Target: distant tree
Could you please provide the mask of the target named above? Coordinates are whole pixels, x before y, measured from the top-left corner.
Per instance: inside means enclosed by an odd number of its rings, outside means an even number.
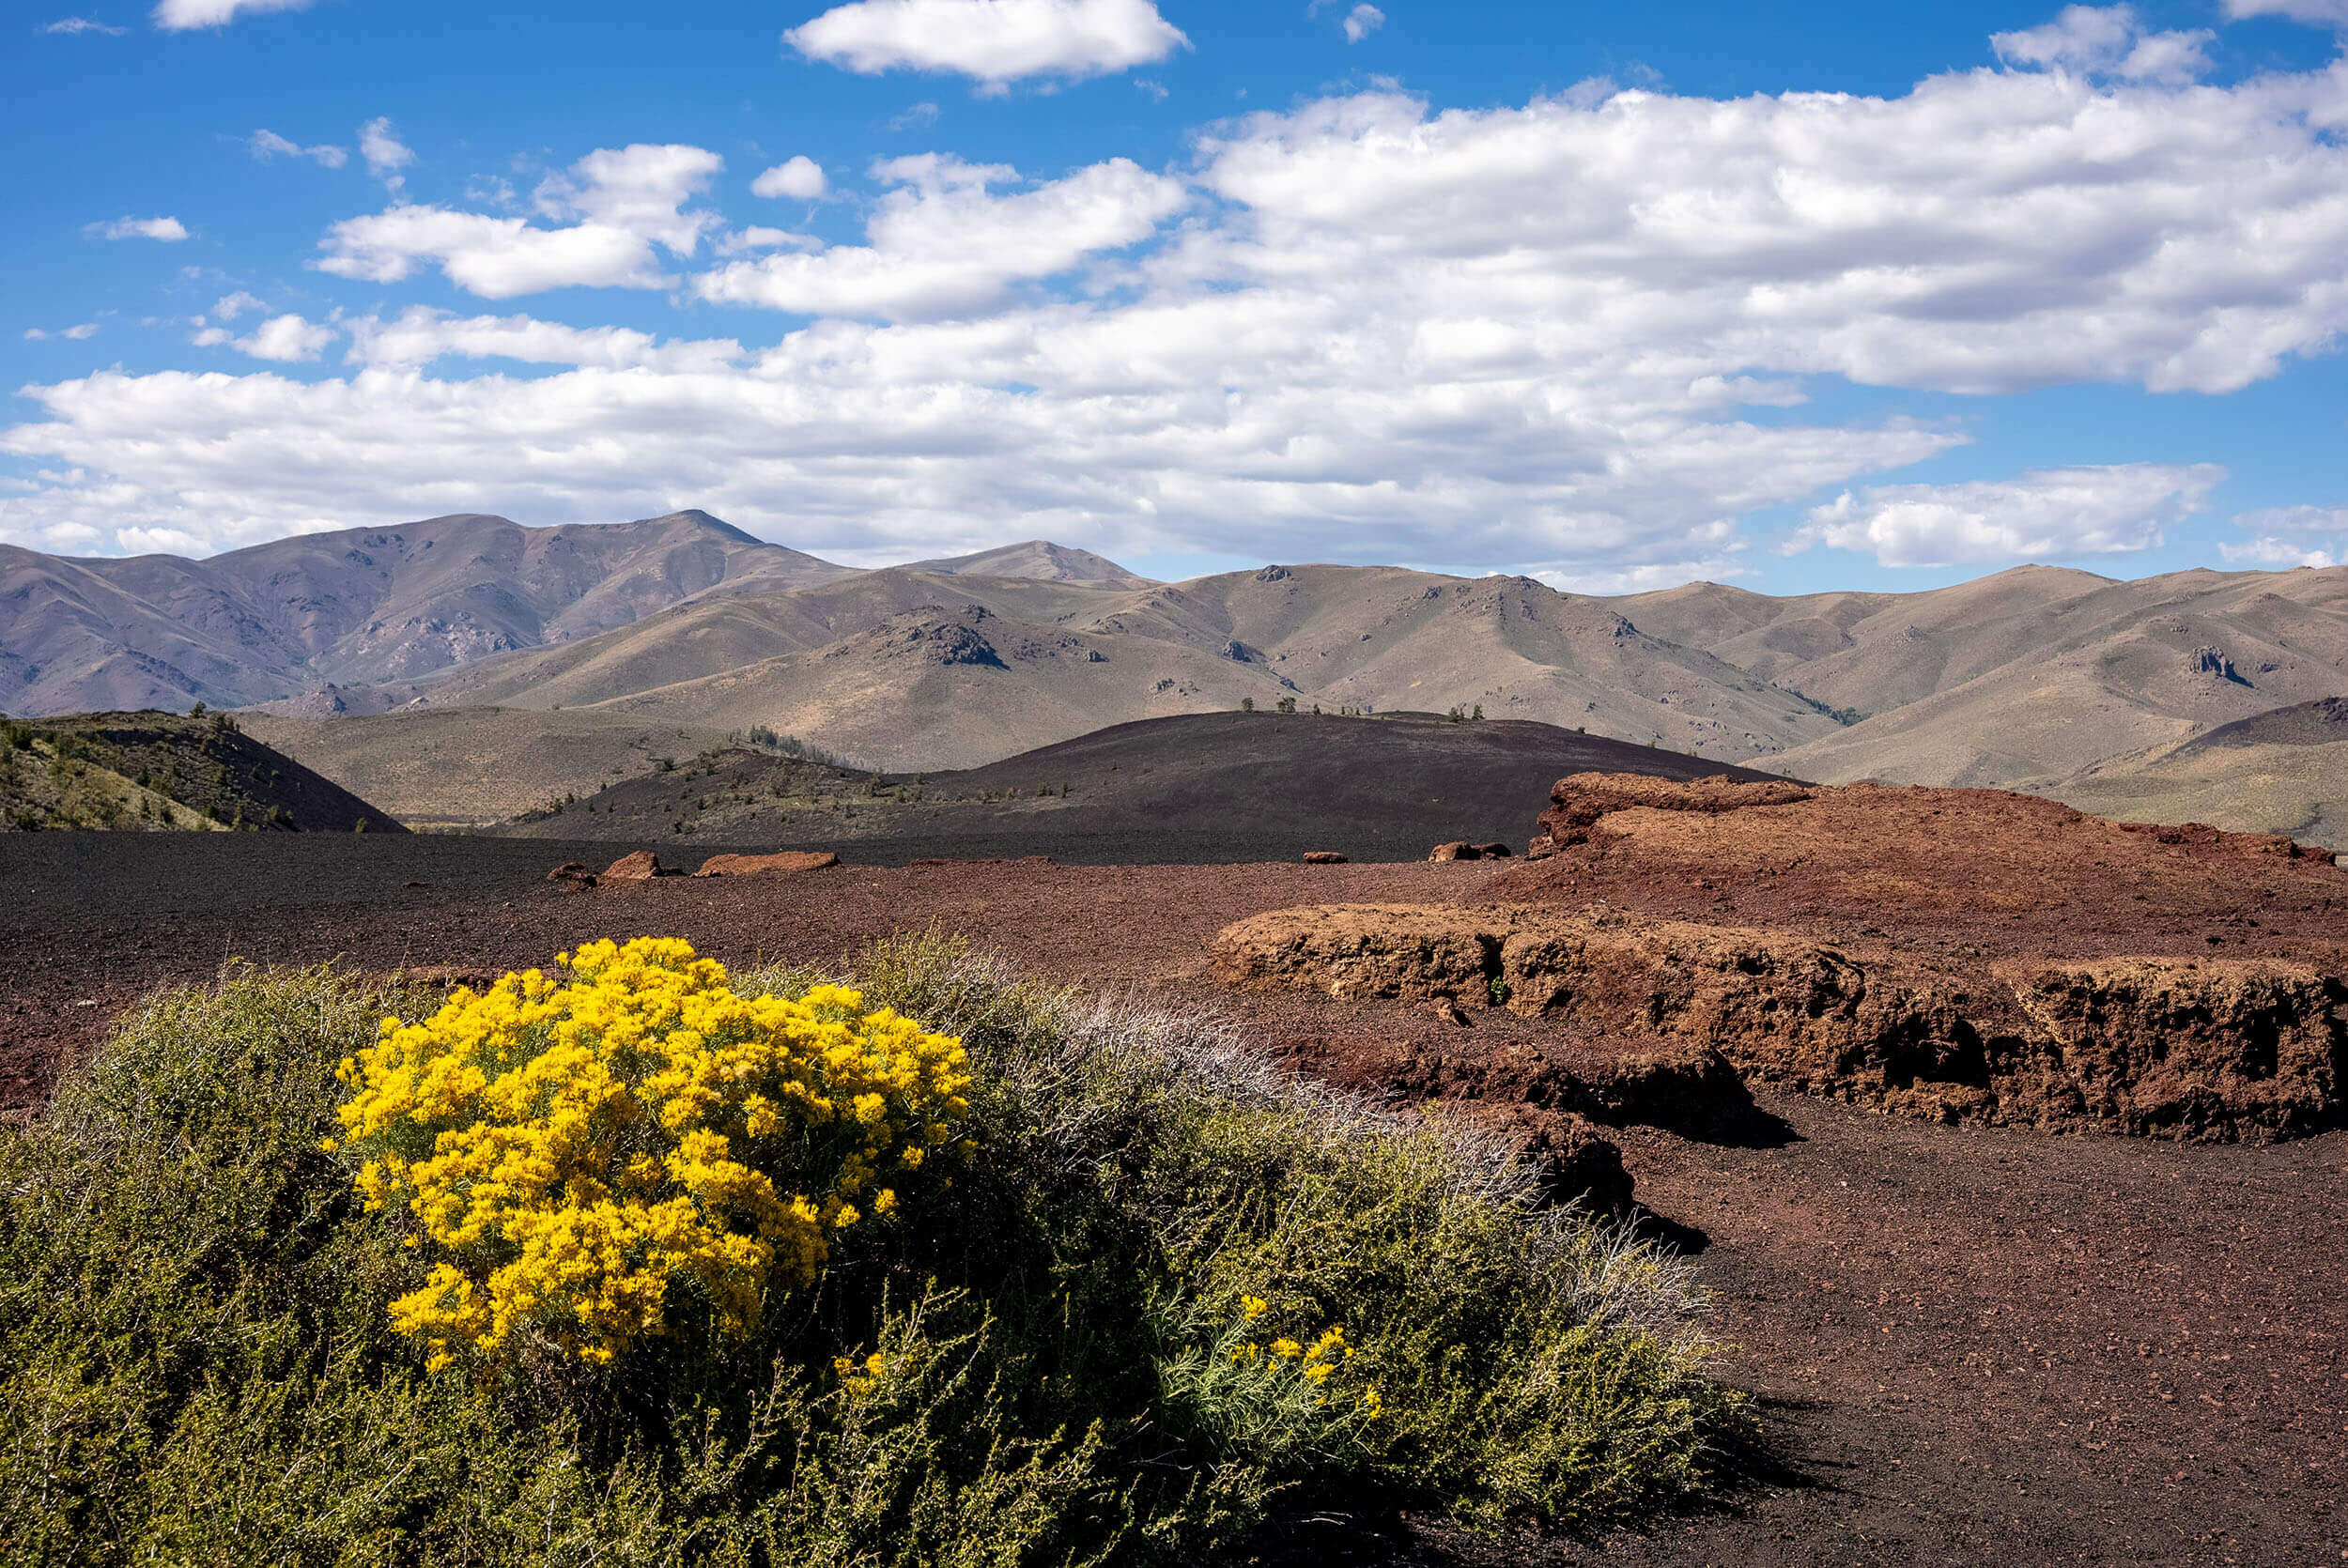
[[[1255,704],[1252,697],[1243,697],[1240,703],[1241,711],[1250,713],[1255,712]]]
[[[1292,696],[1286,696],[1277,700],[1276,708],[1281,715],[1294,715],[1297,710],[1297,699]]]
[[[1485,716],[1482,706],[1478,703],[1474,706],[1470,718],[1480,722]]]

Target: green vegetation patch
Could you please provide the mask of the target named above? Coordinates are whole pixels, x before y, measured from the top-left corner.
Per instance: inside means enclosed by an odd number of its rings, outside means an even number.
[[[1442,1507],[1470,1521],[1579,1528],[1635,1520],[1703,1488],[1744,1413],[1709,1377],[1699,1307],[1676,1264],[1537,1195],[1536,1178],[1502,1146],[1439,1120],[1402,1119],[1283,1075],[1212,1020],[1111,1005],[1024,979],[935,934],[868,947],[842,976],[773,969],[732,977],[736,992],[798,997],[835,978],[966,1045],[972,1080],[953,1150],[934,1155],[888,1214],[841,1231],[813,1284],[774,1288],[748,1335],[677,1277],[661,1329],[604,1365],[552,1352],[427,1370],[427,1346],[393,1328],[390,1304],[425,1283],[431,1251],[411,1213],[363,1209],[338,1130],[338,1064],[378,1041],[381,1018],[429,1016],[440,994],[323,970],[229,972],[215,987],[157,996],[64,1083],[48,1118],[0,1133],[0,1558],[11,1562],[1051,1564],[1237,1560],[1274,1508]]]

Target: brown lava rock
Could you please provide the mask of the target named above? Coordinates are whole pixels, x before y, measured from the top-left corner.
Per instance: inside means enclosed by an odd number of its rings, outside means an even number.
[[[1860,954],[1793,933],[1522,903],[1518,905],[1321,905],[1273,912],[1228,926],[1211,945],[1213,972],[1241,988],[1308,987],[1337,998],[1379,997],[1562,1019],[1576,1032],[1716,1053],[1745,1077],[1931,1120],[2104,1130],[2201,1140],[2265,1140],[2340,1123],[2348,1051],[2340,1015],[2348,986],[2309,967],[2278,961],[2136,958],[2085,963],[2000,962],[1948,973],[1888,951]],[[1653,1097],[1652,1071],[1628,1074],[1609,1106],[1587,1078],[1542,1099],[1624,1116],[1630,1100]],[[1701,1055],[1671,1066],[1691,1086],[1705,1084],[1709,1069]]]
[[[1302,856],[1303,864],[1328,865],[1343,864],[1347,862],[1347,856],[1337,852],[1319,851],[1305,853]]]
[[[597,877],[579,862],[566,862],[552,869],[547,875],[547,881],[569,885],[576,889],[591,889],[597,884]]]
[[[736,876],[774,873],[793,873],[827,869],[840,865],[839,855],[832,852],[792,851],[759,854],[721,853],[710,856],[694,875],[702,877]]]
[[[1675,812],[1714,814],[1760,806],[1780,806],[1812,798],[1811,789],[1792,781],[1740,782],[1725,775],[1691,782],[1676,782],[1643,775],[1584,773],[1563,777],[1552,790],[1552,807],[1540,814],[1528,853],[1537,859],[1562,848],[1587,841],[1590,828],[1610,813],[1634,807]]]
[[[663,866],[653,851],[637,851],[622,857],[601,873],[601,881],[644,881],[656,878],[681,874],[680,870]]]

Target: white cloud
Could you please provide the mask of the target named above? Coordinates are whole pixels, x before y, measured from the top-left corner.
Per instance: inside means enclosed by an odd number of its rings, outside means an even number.
[[[822,166],[801,154],[765,171],[752,181],[751,190],[756,196],[771,198],[785,197],[802,200],[813,200],[825,195],[827,181]]]
[[[211,314],[223,321],[231,321],[245,314],[266,309],[265,302],[252,294],[239,290],[224,297],[216,301]]]
[[[86,340],[96,335],[100,329],[98,322],[86,322],[52,331],[38,328],[26,329],[22,335],[25,341],[44,341],[54,338],[75,341]]]
[[[814,236],[766,226],[752,225],[719,236],[712,244],[719,254],[734,255],[780,248],[803,250],[820,250],[825,243]]]
[[[107,24],[78,16],[61,19],[42,25],[37,30],[44,34],[68,36],[92,34],[121,38],[127,33],[127,28]]]
[[[2305,542],[2268,536],[2261,536],[2246,543],[2220,543],[2219,553],[2228,562],[2266,567],[2302,567],[2324,568],[2341,563],[2341,557],[2331,550],[2309,546]]]
[[[337,334],[332,327],[312,323],[297,314],[286,314],[268,319],[244,337],[235,337],[224,329],[209,326],[197,332],[191,341],[197,346],[231,346],[251,357],[277,362],[314,361]]]
[[[2041,558],[2061,559],[2139,550],[2160,544],[2164,530],[2204,509],[2210,490],[2227,475],[2216,465],[2130,464],[2033,470],[2012,480],[1871,487],[1814,509],[1788,548],[1823,545],[1872,554],[1886,566],[1946,566]]]
[[[2224,0],[2224,8],[2229,20],[2265,15],[2277,15],[2314,25],[2348,28],[2348,0]]]
[[[2234,526],[2255,536],[2248,541],[2221,543],[2220,553],[2228,561],[2259,565],[2328,567],[2348,560],[2348,507],[2301,505],[2251,511],[2233,517]],[[2309,536],[2333,536],[2324,545],[2318,545]]]
[[[391,192],[397,192],[405,186],[404,170],[415,162],[415,153],[397,139],[393,122],[386,116],[378,116],[364,123],[360,129],[359,139],[360,151],[371,174]]]
[[[165,216],[145,219],[127,217],[85,225],[84,233],[92,237],[113,240],[131,238],[145,238],[169,242],[182,241],[189,238],[189,232],[177,217]]]
[[[321,244],[328,254],[315,264],[331,274],[389,284],[408,278],[419,263],[438,264],[453,283],[477,295],[494,300],[564,286],[659,288],[673,282],[661,269],[655,245],[680,255],[693,253],[714,217],[681,209],[723,165],[719,156],[690,146],[640,146],[594,152],[539,186],[534,202],[542,216],[574,221],[559,227],[536,227],[521,217],[500,217],[412,204],[334,223]]]
[[[870,243],[733,263],[695,280],[703,299],[811,314],[912,317],[961,314],[994,304],[1016,283],[1064,273],[1091,255],[1145,240],[1189,199],[1181,183],[1120,159],[1089,166],[1059,181],[1002,196],[988,188],[1016,180],[1015,171],[1001,165],[977,166],[934,153],[875,164],[874,177],[899,186],[881,199],[866,227]]]
[[[1384,13],[1376,6],[1364,3],[1355,5],[1344,19],[1343,30],[1349,42],[1358,43],[1381,27],[1386,20]]]
[[[26,390],[34,416],[0,437],[0,449],[48,474],[0,497],[0,538],[113,540],[120,528],[176,528],[227,542],[293,528],[486,508],[548,518],[608,518],[686,493],[763,532],[855,557],[923,554],[982,527],[1151,551],[1433,561],[1626,583],[1690,568],[1725,576],[1749,548],[1740,515],[1858,492],[1831,525],[1887,557],[2127,548],[2199,502],[2202,470],[2013,482],[1987,495],[1881,484],[1894,470],[1964,443],[1966,426],[1855,414],[1837,382],[1973,394],[2077,382],[2227,392],[2348,335],[2348,63],[2217,85],[1990,68],[1935,77],[1894,98],[1805,93],[1722,100],[1586,89],[1518,106],[1438,112],[1391,90],[1312,102],[1213,127],[1183,178],[1101,162],[1032,185],[940,158],[891,164],[862,243],[692,269],[698,291],[817,315],[736,361],[687,345],[507,318],[386,321],[379,354],[330,377],[100,374]],[[327,253],[362,276],[442,262],[482,292],[670,269],[652,230],[709,238],[672,187],[587,209],[578,169],[545,199],[619,241],[603,270],[447,243],[330,241]],[[586,243],[573,230],[514,217],[518,250]],[[453,358],[476,354],[548,365],[529,375]],[[502,220],[409,207],[434,223]],[[346,478],[369,475],[360,517]]]
[[[291,140],[263,128],[255,131],[248,141],[248,147],[255,158],[266,161],[279,156],[307,158],[329,169],[339,169],[347,163],[348,154],[345,148],[332,144],[321,144],[305,147]]]
[[[2326,507],[2311,505],[2299,505],[2291,507],[2259,510],[2235,515],[2234,525],[2247,530],[2305,533],[2330,532],[2348,534],[2348,507]]]
[[[1029,77],[1081,78],[1109,73],[1165,59],[1189,40],[1163,18],[1151,0],[857,0],[830,9],[782,36],[807,57],[869,75],[897,69],[966,75],[995,92]]]
[[[719,372],[744,358],[740,345],[730,340],[660,343],[647,333],[612,327],[579,329],[522,315],[461,317],[419,305],[390,321],[365,316],[344,323],[353,341],[347,359],[352,364],[413,369],[443,358],[499,359],[607,369],[652,369],[666,374]]]
[[[935,101],[917,101],[886,122],[886,129],[895,133],[925,129],[936,123],[942,112]]]
[[[312,0],[161,0],[152,12],[152,20],[159,28],[171,32],[223,26],[241,16],[306,8]]]
[[[2009,63],[2142,81],[2182,83],[2197,79],[2210,65],[2206,50],[2216,36],[2208,30],[2156,32],[2149,30],[2130,4],[2102,7],[2068,5],[2054,22],[2032,29],[1994,34],[1990,42],[2000,57]]]

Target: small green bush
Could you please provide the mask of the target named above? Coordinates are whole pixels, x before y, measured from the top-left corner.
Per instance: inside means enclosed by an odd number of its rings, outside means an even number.
[[[342,1092],[332,1071],[391,1011],[413,1018],[440,998],[326,970],[229,971],[215,987],[157,996],[64,1083],[46,1119],[0,1132],[0,1559],[12,1563],[1040,1564],[1196,1562],[1241,1553],[1272,1507],[1411,1503],[1480,1519],[1581,1525],[1633,1519],[1706,1483],[1715,1446],[1743,1417],[1708,1379],[1696,1303],[1673,1263],[1536,1195],[1534,1178],[1502,1148],[1438,1120],[1406,1121],[1284,1076],[1213,1021],[1104,1004],[1025,980],[935,934],[875,945],[852,961],[866,998],[965,1038],[976,1066],[965,1154],[836,1257],[818,1287],[774,1302],[754,1339],[734,1341],[681,1310],[670,1334],[606,1369],[526,1364],[492,1374],[431,1373],[385,1310],[425,1272],[398,1215],[363,1213],[344,1162],[320,1148]],[[1342,1379],[1222,1377],[1243,1328],[1250,1338],[1343,1330]],[[776,969],[735,977],[736,989],[792,992],[828,976]],[[1369,1421],[1313,1401],[1373,1385],[1383,1408]]]

